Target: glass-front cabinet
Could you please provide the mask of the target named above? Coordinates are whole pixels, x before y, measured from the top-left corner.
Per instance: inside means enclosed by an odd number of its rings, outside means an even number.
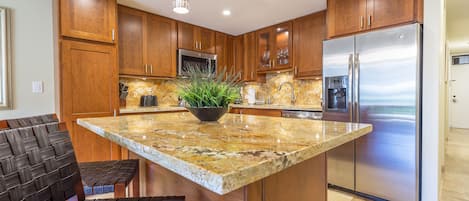
[[[267,28],[258,31],[258,62],[259,64],[258,71],[268,71],[283,70],[287,70],[292,67],[292,57],[291,53],[292,47],[292,22],[287,22]]]

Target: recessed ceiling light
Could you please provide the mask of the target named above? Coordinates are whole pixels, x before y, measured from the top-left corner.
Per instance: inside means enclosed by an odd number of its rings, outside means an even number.
[[[229,10],[223,10],[223,12],[222,12],[224,16],[230,16],[231,15],[231,11]]]
[[[180,14],[185,14],[189,13],[189,1],[187,0],[174,0],[173,3],[173,12]]]

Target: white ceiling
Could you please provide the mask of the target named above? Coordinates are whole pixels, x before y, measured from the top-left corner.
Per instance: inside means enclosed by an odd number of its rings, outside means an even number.
[[[238,35],[281,22],[299,17],[307,14],[326,9],[326,0],[189,0],[190,6],[190,13],[183,15],[177,14],[172,11],[172,0],[118,0],[118,3],[124,5],[175,19],[233,35]],[[223,16],[221,12],[225,9],[231,10],[231,16]]]
[[[448,44],[451,52],[469,52],[469,0],[446,0],[447,6],[447,34]]]

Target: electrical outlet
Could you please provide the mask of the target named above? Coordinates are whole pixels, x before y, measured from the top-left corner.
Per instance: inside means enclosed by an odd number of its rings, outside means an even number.
[[[43,93],[44,89],[43,88],[43,81],[33,81],[32,84],[32,92],[35,93]]]

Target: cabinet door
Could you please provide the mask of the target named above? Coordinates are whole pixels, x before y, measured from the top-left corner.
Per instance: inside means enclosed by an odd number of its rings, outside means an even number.
[[[274,41],[272,32],[272,28],[268,28],[264,29],[257,32],[257,55],[258,69],[259,71],[263,71],[271,69],[273,61],[272,60],[274,52],[272,51],[273,47],[273,41]]]
[[[327,30],[328,38],[354,33],[365,29],[366,7],[366,0],[328,0],[327,18],[328,22],[327,24],[328,28]]]
[[[294,72],[295,78],[308,78],[319,77],[322,75],[323,45],[323,41],[326,36],[326,20],[325,11],[324,11],[310,15],[295,20],[293,25],[294,51]]]
[[[145,76],[147,71],[145,58],[145,50],[146,42],[145,44],[146,21],[146,13],[133,9],[125,7],[119,6],[118,12],[119,20],[118,18],[119,26],[119,62],[120,74],[131,75],[140,75]]]
[[[235,67],[233,70],[233,72],[240,76],[239,79],[242,79],[244,75],[244,46],[243,37],[242,35],[234,38],[234,42],[235,60]]]
[[[89,0],[85,1],[77,0],[60,0],[60,7],[61,33],[62,36],[110,43],[114,43],[114,33],[116,25],[116,0]]]
[[[192,25],[184,23],[178,22],[178,28],[177,32],[178,38],[178,48],[189,50],[196,50],[196,44],[195,31],[195,27]]]
[[[216,35],[216,44],[217,64],[217,73],[220,73],[227,69],[227,38],[228,38],[226,34],[221,33],[217,32]]]
[[[197,34],[198,34],[199,50],[206,53],[215,54],[215,32],[211,30],[203,28],[198,28]]]
[[[257,75],[257,64],[256,60],[257,50],[256,48],[257,40],[255,31],[250,33],[244,34],[244,66],[245,70],[244,79],[246,81],[256,81]]]
[[[273,50],[274,55],[272,55],[273,59],[273,69],[282,69],[291,68],[292,66],[292,56],[291,58],[292,52],[292,22],[288,22],[275,26],[274,31],[275,42],[274,51]]]
[[[146,53],[147,53],[146,59],[149,66],[149,75],[157,77],[176,77],[176,65],[177,37],[176,22],[173,20],[154,15],[148,14],[147,17],[147,39],[146,43],[147,49]]]
[[[373,28],[371,29],[377,28],[414,21],[415,4],[415,0],[367,0],[367,24],[368,28]]]
[[[79,156],[85,161],[92,160],[111,159],[108,153],[99,151],[94,153],[102,153],[94,158],[88,154],[88,150],[93,151],[91,143],[77,143],[79,139],[83,139],[87,133],[82,129],[76,125],[76,118],[111,116],[117,111],[119,102],[118,99],[118,74],[116,66],[117,61],[116,49],[114,46],[63,40],[61,43],[61,102],[62,120],[66,122],[68,128],[72,128],[70,132]],[[107,141],[98,141],[96,147],[110,147],[111,144]]]
[[[234,41],[234,37],[232,36],[227,36],[226,51],[226,60],[227,72],[230,72],[230,69],[234,69],[235,67],[235,56]]]

